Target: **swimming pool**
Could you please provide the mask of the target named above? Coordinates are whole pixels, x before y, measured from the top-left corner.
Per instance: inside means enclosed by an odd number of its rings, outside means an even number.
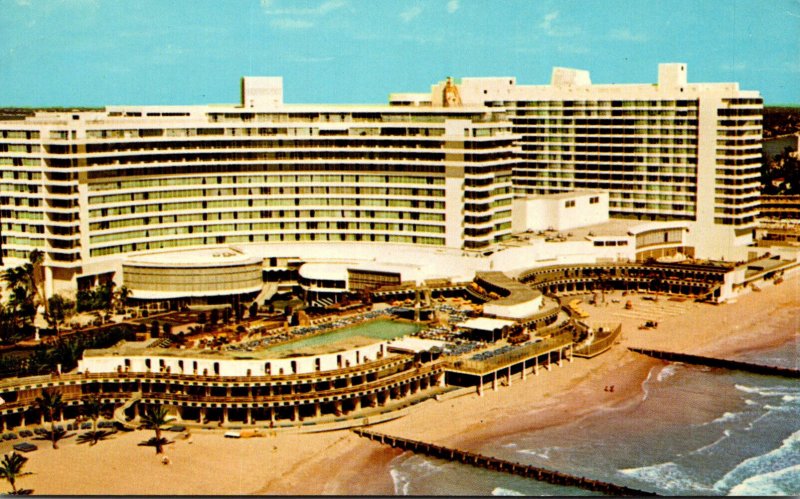
[[[267,348],[266,351],[275,354],[282,354],[335,343],[355,337],[364,337],[382,340],[387,340],[415,333],[424,326],[413,323],[401,322],[385,319],[376,320],[350,326],[327,333],[299,339]]]

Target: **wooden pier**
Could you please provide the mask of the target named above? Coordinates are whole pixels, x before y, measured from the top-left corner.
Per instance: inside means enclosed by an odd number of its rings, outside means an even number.
[[[689,364],[699,365],[745,371],[757,374],[787,377],[790,378],[800,378],[800,370],[796,369],[777,366],[764,365],[746,362],[695,355],[675,352],[629,347],[629,350],[637,353],[664,360],[681,362]]]
[[[479,454],[384,434],[361,428],[351,430],[358,435],[386,445],[446,460],[474,466],[489,470],[513,474],[557,485],[571,486],[615,496],[653,496],[657,494],[601,481],[505,460]]]

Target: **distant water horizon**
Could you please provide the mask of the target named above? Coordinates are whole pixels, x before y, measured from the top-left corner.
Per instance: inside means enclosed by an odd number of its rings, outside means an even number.
[[[800,385],[793,379],[673,363],[652,367],[642,386],[641,398],[618,408],[604,410],[564,425],[511,435],[479,444],[474,450],[483,454],[589,477],[664,495],[800,495]],[[553,485],[405,452],[391,461],[390,472],[397,495],[599,495],[581,489]],[[734,356],[740,360],[797,368],[800,340],[795,336],[783,344]],[[792,327],[796,320],[790,313],[779,315],[761,326],[765,335],[778,328]]]

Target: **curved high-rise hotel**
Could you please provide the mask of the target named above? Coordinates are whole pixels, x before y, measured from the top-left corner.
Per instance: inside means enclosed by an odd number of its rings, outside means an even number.
[[[556,195],[578,189],[606,192],[610,217],[683,224],[689,230],[681,244],[699,256],[736,258],[735,249],[751,242],[758,202],[762,100],[756,91],[740,91],[736,83],[688,84],[684,64],[661,64],[657,84],[594,85],[587,72],[555,68],[551,85],[518,86],[513,78],[475,78],[437,83],[429,94],[393,94],[385,106],[284,105],[281,78],[243,78],[241,105],[205,106],[109,107],[100,112],[41,112],[27,119],[0,122],[0,209],[3,264],[16,265],[34,248],[45,252],[48,294],[91,281],[98,275],[113,273],[117,283],[145,281],[154,268],[185,263],[187,268],[210,269],[220,266],[234,270],[218,272],[220,282],[230,278],[232,289],[257,290],[258,259],[287,255],[276,249],[291,246],[294,256],[304,248],[369,247],[374,255],[396,247],[440,249],[469,259],[497,252],[511,236],[513,196]],[[165,251],[187,257],[165,262],[151,259]],[[190,295],[197,283],[181,282]]]

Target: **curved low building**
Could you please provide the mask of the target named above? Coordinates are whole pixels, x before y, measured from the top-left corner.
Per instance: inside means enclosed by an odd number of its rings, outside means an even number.
[[[124,283],[130,289],[133,298],[144,300],[242,295],[257,293],[262,289],[263,283],[262,272],[263,264],[262,259],[252,257],[232,248],[219,248],[177,252],[167,252],[139,255],[125,259],[122,266]]]
[[[505,275],[501,272],[482,272],[477,274],[475,280],[482,286],[502,296],[498,299],[492,300],[484,304],[484,313],[492,316],[515,319],[524,319],[532,316],[540,312],[543,302],[543,296],[541,292]]]

